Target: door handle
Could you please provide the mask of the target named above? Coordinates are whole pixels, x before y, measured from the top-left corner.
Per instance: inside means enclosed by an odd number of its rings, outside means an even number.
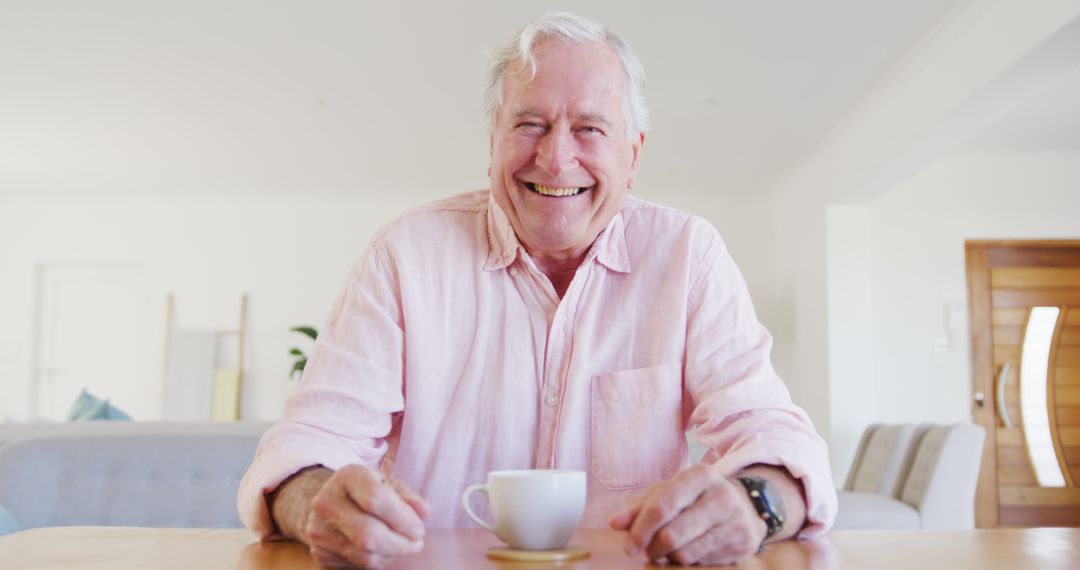
[[[1005,395],[1005,384],[1010,366],[1010,362],[1006,362],[1001,368],[997,378],[995,387],[996,395],[995,399],[998,416],[1000,417],[1003,427],[1008,428],[1014,427],[1010,418],[1004,401]]]

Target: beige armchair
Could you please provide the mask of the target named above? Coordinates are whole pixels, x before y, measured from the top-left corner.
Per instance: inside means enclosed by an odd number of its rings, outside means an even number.
[[[839,508],[835,529],[964,529],[974,527],[974,499],[985,433],[982,427],[971,424],[939,425],[887,425],[875,424],[866,428],[843,489],[839,491]]]

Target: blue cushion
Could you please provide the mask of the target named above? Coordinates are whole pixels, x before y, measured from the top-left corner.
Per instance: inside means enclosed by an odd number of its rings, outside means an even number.
[[[6,509],[0,505],[0,536],[20,531],[20,528],[13,515]]]
[[[105,420],[123,421],[131,421],[132,419],[129,415],[114,406],[106,400],[105,413]]]
[[[101,420],[131,420],[130,416],[109,403],[108,400],[102,400],[90,394],[87,390],[83,389],[81,393],[72,406],[68,415],[68,421]]]

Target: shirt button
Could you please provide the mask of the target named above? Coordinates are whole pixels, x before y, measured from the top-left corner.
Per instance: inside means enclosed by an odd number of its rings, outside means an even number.
[[[547,396],[546,401],[548,405],[553,407],[557,405],[559,400],[558,396],[553,393]]]
[[[509,270],[510,275],[515,276],[516,276],[517,272],[516,268],[511,267]]]

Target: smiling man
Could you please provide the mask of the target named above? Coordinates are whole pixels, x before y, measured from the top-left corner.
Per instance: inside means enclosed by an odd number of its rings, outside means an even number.
[[[771,338],[756,318],[743,280],[715,229],[700,218],[630,197],[648,126],[641,65],[624,42],[597,23],[569,14],[550,14],[531,23],[494,58],[487,98],[491,127],[490,190],[464,194],[414,210],[384,227],[353,271],[318,340],[299,387],[289,396],[283,420],[268,431],[240,490],[239,509],[247,525],[265,538],[290,537],[306,542],[317,560],[328,565],[379,566],[422,547],[425,528],[472,526],[459,504],[460,493],[492,470],[530,468],[581,469],[589,474],[584,526],[625,529],[627,553],[679,564],[729,564],[754,554],[764,542],[823,534],[835,515],[836,501],[825,446],[770,365]],[[684,432],[690,428],[709,449],[702,464],[690,467]]]
[[[606,42],[541,41],[532,48],[533,62],[543,62],[543,66],[521,65],[520,55],[512,69],[503,68],[501,100],[494,105],[490,172],[492,196],[507,217],[524,249],[562,297],[593,243],[623,205],[632,185],[645,136],[624,111],[628,79],[617,52]]]

